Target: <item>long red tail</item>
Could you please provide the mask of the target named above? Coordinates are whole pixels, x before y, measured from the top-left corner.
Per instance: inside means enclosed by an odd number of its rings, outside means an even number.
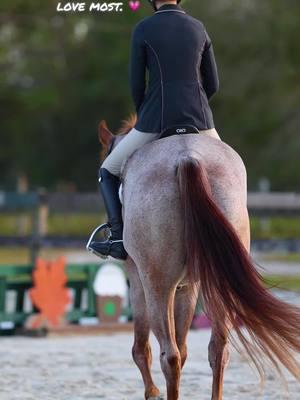
[[[188,273],[191,279],[200,281],[202,296],[207,309],[215,321],[224,321],[225,316],[229,320],[250,357],[263,376],[262,352],[266,355],[279,372],[281,363],[297,378],[300,379],[300,367],[293,355],[293,351],[300,352],[300,309],[285,303],[276,298],[265,288],[262,278],[257,271],[248,253],[231,224],[216,205],[212,197],[210,186],[205,169],[198,160],[191,157],[181,159],[178,168],[178,174],[181,199],[185,223],[185,237]],[[248,334],[241,328],[241,322]]]

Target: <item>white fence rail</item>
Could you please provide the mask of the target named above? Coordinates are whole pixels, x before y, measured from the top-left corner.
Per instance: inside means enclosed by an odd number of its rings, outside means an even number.
[[[276,214],[281,215],[281,214],[290,215],[300,214],[300,194],[292,193],[282,193],[278,192],[266,193],[260,193],[248,192],[248,207],[251,214],[266,215],[272,214]]]

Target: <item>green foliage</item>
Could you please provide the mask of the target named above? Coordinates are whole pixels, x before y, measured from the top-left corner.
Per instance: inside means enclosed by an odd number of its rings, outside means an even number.
[[[106,222],[106,215],[97,213],[93,214],[80,214],[70,213],[66,214],[50,213],[48,220],[48,234],[55,236],[84,237],[88,237],[96,226]],[[15,236],[17,233],[18,219],[21,216],[26,217],[26,225],[25,234],[30,235],[32,231],[32,219],[30,214],[12,213],[10,214],[0,214],[0,235],[7,236]]]
[[[124,13],[105,14],[97,13],[56,13],[57,1],[21,0],[2,0],[0,7],[0,131],[0,160],[1,176],[0,185],[4,188],[12,187],[18,175],[23,172],[27,175],[32,186],[56,187],[60,183],[74,182],[80,190],[95,190],[99,148],[96,132],[97,122],[103,118],[107,119],[112,129],[116,131],[121,120],[133,111],[128,82],[128,67],[131,31],[137,21],[152,12],[144,2],[138,13],[132,13],[126,5]],[[242,155],[248,170],[250,187],[255,188],[260,177],[265,176],[271,180],[273,189],[291,190],[300,189],[299,164],[300,141],[298,132],[300,116],[298,110],[300,101],[299,80],[300,55],[299,44],[300,3],[296,0],[272,0],[244,2],[239,0],[224,1],[220,0],[188,0],[184,5],[191,14],[203,20],[213,41],[221,78],[221,90],[212,103],[217,128],[221,136]]]
[[[267,276],[265,279],[266,285],[269,289],[271,286],[271,288],[283,290],[287,290],[291,291],[300,292],[300,278],[296,270],[295,272],[295,276],[279,276],[275,275]]]
[[[93,214],[87,214],[89,215],[81,214],[69,214],[65,215],[59,214],[52,214],[49,219],[49,235],[60,236],[60,235],[65,236],[84,237],[88,237],[95,228],[96,226],[106,222],[106,218],[105,215]]]
[[[48,220],[48,234],[54,236],[87,237],[96,226],[102,223],[106,222],[106,214],[92,213],[87,214],[71,213],[64,214],[58,213],[50,213]],[[300,237],[300,218],[283,218],[273,217],[267,220],[267,224],[259,218],[254,217],[250,218],[251,228],[251,239],[288,239]],[[23,214],[10,213],[12,214],[0,214],[0,235],[7,236],[15,236],[17,233],[18,219]],[[30,234],[32,230],[32,223],[30,214],[25,214],[27,217],[26,230],[25,234]]]
[[[289,266],[294,265],[295,267],[295,273],[299,267],[300,259],[300,253],[269,253],[263,255],[262,258],[265,261],[278,261],[286,263],[288,262]]]
[[[268,239],[272,238],[281,239],[300,238],[300,218],[288,218],[274,217],[269,219],[252,218],[250,219],[251,227],[251,234],[253,239]]]

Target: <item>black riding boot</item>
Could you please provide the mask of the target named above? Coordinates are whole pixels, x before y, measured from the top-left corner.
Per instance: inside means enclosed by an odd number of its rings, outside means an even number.
[[[87,246],[88,250],[101,257],[105,257],[110,256],[117,259],[126,260],[127,254],[123,246],[123,233],[122,206],[119,197],[119,187],[120,183],[119,178],[112,174],[104,168],[100,168],[99,175],[100,188],[108,216],[108,224],[111,234],[107,240],[101,241],[90,240]],[[101,226],[97,231],[101,231]],[[106,224],[103,229],[107,228]]]

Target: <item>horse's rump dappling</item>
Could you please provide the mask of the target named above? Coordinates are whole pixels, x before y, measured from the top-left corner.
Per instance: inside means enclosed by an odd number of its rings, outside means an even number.
[[[179,161],[184,156],[190,154],[204,162],[209,170],[214,193],[217,202],[222,209],[230,218],[232,223],[239,224],[239,215],[246,203],[246,187],[245,168],[239,156],[228,146],[219,140],[203,135],[184,135],[158,140],[145,146],[134,153],[126,164],[123,172],[124,236],[125,245],[134,258],[143,257],[152,247],[159,256],[163,256],[164,247],[168,247],[167,254],[171,257],[171,248],[183,261],[184,255],[183,217],[179,194],[178,179],[176,173]],[[235,193],[226,190],[229,186],[236,188]],[[238,173],[233,171],[238,169]],[[130,247],[134,247],[131,252]]]

